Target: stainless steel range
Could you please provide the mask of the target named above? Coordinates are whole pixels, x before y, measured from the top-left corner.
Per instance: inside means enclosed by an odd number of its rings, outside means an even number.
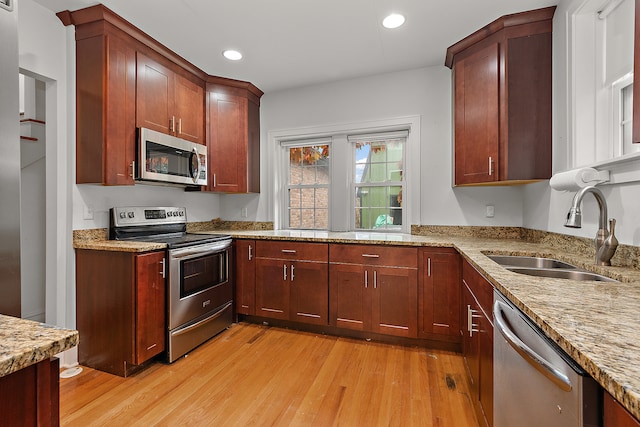
[[[171,363],[185,354],[231,325],[233,314],[233,290],[230,266],[231,236],[224,234],[198,234],[186,232],[186,209],[182,207],[114,207],[110,213],[110,240],[131,240],[163,243],[167,245],[168,264],[165,272],[167,295],[167,360]]]

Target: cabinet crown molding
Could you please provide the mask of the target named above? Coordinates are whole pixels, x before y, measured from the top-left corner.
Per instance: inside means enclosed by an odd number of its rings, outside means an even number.
[[[139,42],[185,69],[202,80],[208,82],[215,82],[245,89],[260,98],[263,94],[261,90],[249,82],[210,75],[168,48],[102,4],[92,6],[74,11],[67,10],[55,13],[65,27],[72,25],[77,26],[94,23],[103,22],[107,23],[131,37]]]
[[[506,28],[525,24],[529,24],[541,21],[551,20],[556,10],[556,6],[549,7],[523,12],[505,15],[497,19],[451,46],[446,50],[445,67],[452,68],[455,55],[493,34]]]

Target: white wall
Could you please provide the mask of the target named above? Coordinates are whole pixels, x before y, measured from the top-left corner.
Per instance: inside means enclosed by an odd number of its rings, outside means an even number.
[[[553,69],[553,169],[554,173],[570,168],[570,128],[568,86],[570,81],[568,77],[567,11],[583,0],[561,1],[554,16],[553,50],[554,48]],[[545,182],[524,187],[523,226],[530,228],[544,230],[565,234],[591,238],[595,237],[598,226],[598,208],[594,198],[588,195],[583,202],[583,225],[581,229],[567,228],[563,226],[574,193],[552,190]],[[603,185],[599,186],[606,197],[609,217],[617,219],[616,234],[620,243],[632,245],[640,245],[640,223],[637,216],[640,211],[640,182],[614,185]]]
[[[265,221],[274,219],[269,199],[273,193],[272,183],[274,174],[265,154],[274,148],[267,145],[267,133],[289,129],[386,119],[417,115],[421,115],[421,166],[418,185],[421,189],[419,218],[409,218],[412,224],[469,225],[501,225],[522,226],[522,190],[515,187],[470,188],[452,188],[451,77],[451,71],[443,66],[392,73],[264,94],[261,105],[261,123],[262,143],[261,162],[262,190],[259,196],[224,196],[223,217],[237,218],[242,207],[247,205],[257,207],[255,219]],[[494,204],[496,216],[492,218],[485,218],[486,204]]]

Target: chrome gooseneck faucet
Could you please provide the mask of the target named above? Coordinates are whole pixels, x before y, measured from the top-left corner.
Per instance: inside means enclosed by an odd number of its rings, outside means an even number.
[[[581,228],[581,220],[582,216],[580,206],[583,198],[588,192],[594,195],[599,207],[599,227],[595,239],[595,265],[611,265],[610,261],[614,254],[618,246],[618,242],[615,236],[615,219],[608,220],[607,205],[604,196],[600,190],[593,186],[588,186],[583,188],[575,195],[565,223],[565,227],[577,228]],[[611,227],[606,226],[608,221]]]

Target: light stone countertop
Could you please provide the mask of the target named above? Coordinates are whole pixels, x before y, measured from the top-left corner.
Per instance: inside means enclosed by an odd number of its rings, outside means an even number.
[[[451,236],[439,234],[423,235],[364,232],[328,232],[273,230],[216,230],[209,233],[226,233],[237,239],[287,240],[311,242],[373,244],[436,247],[453,247],[488,280],[536,323],[553,340],[586,370],[606,390],[625,406],[636,418],[640,419],[640,341],[637,336],[640,329],[640,271],[629,267],[612,267],[594,266],[592,256],[578,255],[569,241],[566,248],[559,244],[531,243],[520,239],[508,238],[501,239]],[[531,255],[549,257],[568,262],[582,268],[620,280],[620,283],[610,282],[581,281],[536,277],[510,272],[489,259],[486,255],[491,253],[513,255]],[[77,246],[74,239],[74,246],[89,249],[142,251],[149,250],[151,246],[128,246],[120,242],[98,241],[94,247],[86,240]]]
[[[78,331],[65,329],[29,320],[4,315],[0,315],[0,377],[10,374],[46,359],[76,346],[79,340]]]

